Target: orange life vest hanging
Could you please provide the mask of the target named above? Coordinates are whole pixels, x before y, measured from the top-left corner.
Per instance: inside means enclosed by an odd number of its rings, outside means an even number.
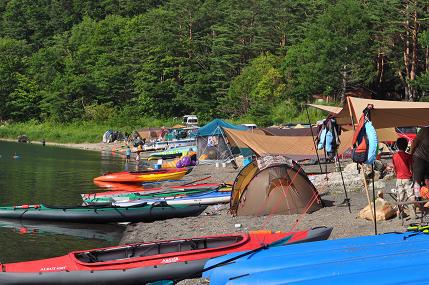
[[[352,154],[352,160],[357,163],[364,163],[368,160],[369,143],[368,134],[367,136],[365,125],[370,120],[369,115],[370,110],[373,108],[372,105],[368,105],[368,107],[364,109],[363,113],[359,120],[359,122],[355,130],[352,142],[353,147]]]

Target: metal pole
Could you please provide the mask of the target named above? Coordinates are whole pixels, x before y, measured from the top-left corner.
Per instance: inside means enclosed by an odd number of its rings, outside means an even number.
[[[310,118],[307,106],[305,103],[305,107],[308,119],[308,122],[310,126],[310,129],[312,137],[315,150],[317,158],[318,163],[320,168],[320,174],[323,174],[322,166],[321,165],[319,155],[317,151],[317,148],[313,132]]]
[[[346,188],[343,176],[341,163],[339,159],[337,149],[336,152],[336,156],[338,160],[338,164],[342,181],[344,191],[345,195],[345,198],[343,202],[342,203],[347,205],[349,210],[349,213],[351,213],[351,208],[350,199],[348,198],[348,194]]]
[[[375,199],[376,201],[375,194],[375,190],[374,175],[375,177],[374,168],[374,164],[371,165],[372,173],[372,183],[373,201],[373,205],[374,223],[374,231],[376,236],[377,234],[377,227],[376,214],[376,210]]]

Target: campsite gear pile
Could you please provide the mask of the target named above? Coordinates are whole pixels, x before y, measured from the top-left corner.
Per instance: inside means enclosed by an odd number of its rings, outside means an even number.
[[[111,143],[118,140],[125,140],[125,138],[124,134],[118,131],[108,130],[103,135],[103,139],[101,140],[105,143]]]

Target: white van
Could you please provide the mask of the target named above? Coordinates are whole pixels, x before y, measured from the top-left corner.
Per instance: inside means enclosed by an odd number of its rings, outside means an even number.
[[[243,126],[249,129],[250,130],[254,131],[253,130],[258,127],[257,126],[256,124],[255,124],[241,124],[241,126]]]
[[[198,124],[198,119],[196,115],[187,115],[183,116],[183,124],[187,126],[197,126]]]

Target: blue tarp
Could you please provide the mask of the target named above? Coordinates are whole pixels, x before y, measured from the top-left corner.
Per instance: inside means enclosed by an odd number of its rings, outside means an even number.
[[[199,129],[196,136],[201,136],[199,137],[207,136],[220,135],[222,134],[221,129],[221,127],[226,128],[228,128],[238,130],[247,130],[247,128],[243,126],[238,126],[224,121],[220,119],[214,119],[214,120],[210,122],[204,126],[200,128]]]

